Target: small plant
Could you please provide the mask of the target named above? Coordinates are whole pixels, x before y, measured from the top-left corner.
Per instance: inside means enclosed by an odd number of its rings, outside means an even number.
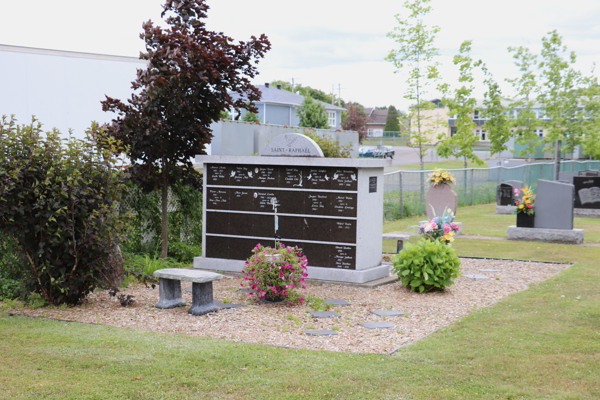
[[[119,300],[122,307],[125,307],[133,304],[135,300],[135,296],[131,295],[119,294],[121,295],[117,296],[115,295],[121,291],[118,288],[114,287],[108,291],[109,296],[115,297]]]
[[[516,213],[524,213],[531,216],[535,214],[534,204],[535,200],[535,195],[530,187],[525,186],[524,188],[520,190],[517,188],[514,189],[517,194],[521,192],[523,195],[521,199],[515,201],[516,209]]]
[[[300,318],[291,314],[288,314],[287,317],[287,319],[292,321],[295,322],[296,325],[300,325],[302,322]]]
[[[27,306],[31,308],[39,308],[43,307],[47,305],[46,301],[42,295],[34,292],[30,294],[27,298]]]
[[[307,299],[307,303],[310,308],[314,311],[327,311],[331,308],[331,304],[328,304],[324,303],[324,299],[317,297],[313,296],[309,296]]]
[[[225,297],[224,299],[223,297],[223,303],[226,304],[232,303],[232,300],[229,298]]]
[[[265,299],[271,301],[281,301],[287,299],[295,293],[295,288],[300,287],[304,288],[304,280],[308,276],[307,269],[307,259],[300,248],[287,246],[281,243],[276,248],[264,247],[259,244],[252,250],[253,254],[244,264],[244,268],[242,272],[244,276],[241,286],[248,285],[252,290],[248,295],[256,295],[261,299]],[[303,297],[298,300],[303,301]]]
[[[427,182],[434,186],[441,184],[446,184],[448,185],[456,183],[456,179],[447,170],[437,169],[428,176]]]
[[[317,143],[323,152],[324,156],[328,158],[351,158],[352,143],[348,143],[342,146],[339,141],[340,140],[335,140],[329,135],[320,136],[314,132],[309,131],[305,131],[304,135],[309,137]]]
[[[393,267],[395,272],[402,282],[413,290],[421,293],[436,290],[442,290],[446,287],[454,283],[453,280],[460,275],[460,260],[451,246],[447,246],[439,240],[421,240],[415,244],[407,243],[404,249],[394,256],[393,263]]]
[[[333,329],[331,330],[336,331],[340,331],[340,327],[335,326],[331,328]]]

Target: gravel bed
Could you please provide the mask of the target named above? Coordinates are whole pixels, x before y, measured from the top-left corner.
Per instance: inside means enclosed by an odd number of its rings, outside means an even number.
[[[7,310],[14,313],[162,332],[211,337],[229,340],[306,349],[369,353],[386,353],[424,337],[458,320],[477,308],[489,306],[512,293],[524,290],[532,283],[543,281],[569,265],[503,260],[487,260],[462,258],[461,263],[461,274],[485,274],[489,279],[473,279],[460,276],[452,286],[441,292],[419,294],[409,290],[398,282],[374,288],[367,288],[329,284],[310,284],[299,292],[303,297],[313,296],[325,299],[345,299],[351,304],[347,306],[333,306],[329,309],[340,314],[341,318],[312,318],[307,302],[265,304],[257,302],[254,297],[240,291],[240,278],[226,276],[224,280],[214,282],[214,299],[246,304],[246,307],[220,310],[203,316],[188,315],[186,307],[165,310],[154,308],[159,296],[159,288],[152,289],[138,284],[122,289],[121,293],[135,295],[135,304],[123,308],[117,299],[109,296],[108,291],[98,290],[88,296],[81,306],[64,309],[53,307]],[[361,323],[383,321],[395,324],[396,328],[368,329]],[[383,317],[372,314],[372,310],[401,310],[405,315]],[[308,336],[305,330],[336,330],[337,336]],[[191,294],[184,290],[189,284],[181,283],[185,299],[191,306]],[[479,269],[495,269],[499,272],[480,272]]]

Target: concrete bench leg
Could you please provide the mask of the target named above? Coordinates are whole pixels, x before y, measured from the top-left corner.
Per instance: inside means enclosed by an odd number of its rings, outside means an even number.
[[[218,308],[213,303],[213,293],[212,280],[211,282],[197,283],[193,281],[192,288],[192,307],[188,311],[189,314],[196,315],[201,315],[218,310]]]
[[[178,307],[187,305],[186,304],[182,297],[181,292],[181,285],[179,280],[160,278],[159,283],[159,287],[160,297],[159,301],[156,305],[157,308],[166,309]],[[211,295],[212,298],[212,292]]]

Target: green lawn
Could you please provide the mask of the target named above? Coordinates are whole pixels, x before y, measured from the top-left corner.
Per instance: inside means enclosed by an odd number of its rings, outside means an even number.
[[[197,398],[214,399],[564,399],[600,399],[600,269],[598,263],[600,247],[475,239],[458,239],[453,244],[459,255],[571,262],[575,264],[547,281],[533,285],[529,290],[514,294],[492,306],[478,310],[454,324],[392,355],[354,354],[287,349],[171,334],[162,334],[137,330],[0,315],[0,399],[167,399]],[[469,234],[497,236],[514,220],[514,216],[494,216],[487,205],[459,209],[458,214]],[[576,224],[585,224],[586,233],[600,237],[600,219],[577,220]],[[386,224],[386,230],[398,230],[411,221],[407,220]]]

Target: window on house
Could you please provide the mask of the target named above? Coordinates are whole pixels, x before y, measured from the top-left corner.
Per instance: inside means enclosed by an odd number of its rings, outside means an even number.
[[[329,125],[331,128],[335,128],[336,126],[336,112],[332,111],[328,111],[328,119]]]
[[[457,127],[451,127],[451,137],[455,135],[456,135],[457,131]]]
[[[483,130],[476,130],[476,134],[480,137],[482,141],[486,140],[486,131],[482,129]]]
[[[541,138],[544,137],[544,130],[542,129],[534,129],[533,132],[538,136]]]
[[[368,136],[371,137],[372,137],[373,133],[373,129],[369,128],[368,131]]]
[[[480,111],[476,110],[473,113],[473,119],[478,119],[482,118],[480,116]]]

